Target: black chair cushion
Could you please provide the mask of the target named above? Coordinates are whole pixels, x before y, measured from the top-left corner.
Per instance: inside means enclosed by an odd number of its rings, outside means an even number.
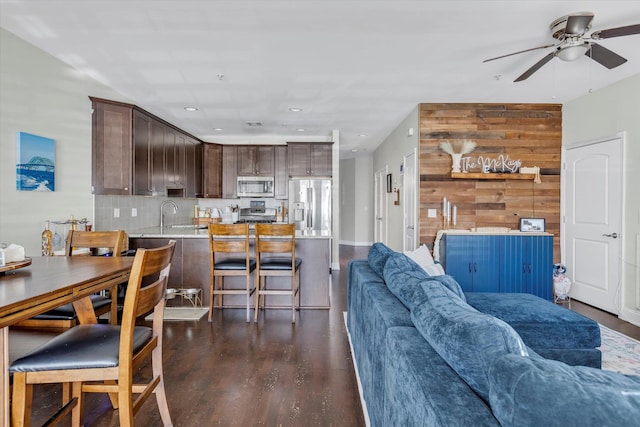
[[[45,313],[35,316],[34,319],[45,320],[56,320],[60,319],[65,320],[72,320],[76,318],[75,309],[74,311],[73,305],[70,303],[51,310]],[[108,305],[111,303],[111,299],[104,296],[98,295],[92,295],[90,296],[94,311]]]
[[[261,259],[260,268],[262,270],[291,270],[291,258],[283,257],[269,257]],[[295,269],[298,269],[302,261],[300,258],[295,258]]]
[[[9,368],[10,372],[33,372],[51,370],[58,370],[92,368],[105,368],[118,366],[119,356],[120,326],[100,324],[77,325],[62,333],[27,355],[20,358],[13,362]],[[136,326],[134,332],[134,351],[140,350],[152,337],[152,329],[145,326]]]
[[[215,262],[214,270],[246,270],[246,258],[229,258],[216,263]],[[254,259],[250,259],[250,271],[254,270],[256,266],[256,262]]]

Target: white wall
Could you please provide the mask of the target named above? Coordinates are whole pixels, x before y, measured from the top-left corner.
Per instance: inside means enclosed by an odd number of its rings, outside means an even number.
[[[373,166],[373,156],[364,156],[356,158],[340,160],[340,218],[341,222],[340,243],[355,246],[367,246],[373,243]]]
[[[640,324],[640,193],[637,186],[640,181],[640,73],[610,86],[567,103],[563,107],[563,145],[567,147],[580,142],[594,140],[601,137],[612,136],[619,132],[626,131],[626,142],[624,148],[624,211],[623,215],[624,221],[622,233],[624,237],[623,258],[621,263],[623,280],[622,287],[622,306],[620,317],[633,323]]]
[[[0,242],[24,245],[29,256],[40,255],[40,237],[46,220],[65,220],[72,214],[77,218],[87,218],[93,221],[93,196],[90,191],[91,179],[91,104],[89,95],[130,102],[121,95],[72,69],[56,59],[0,28]],[[53,139],[56,145],[56,164],[55,193],[16,191],[16,136],[17,132],[25,132]]]
[[[388,170],[392,175],[394,188],[402,189],[402,175],[400,172],[400,168],[403,162],[403,157],[415,149],[419,147],[419,135],[418,106],[416,106],[388,137],[384,141],[376,150],[374,154],[373,167],[373,172],[383,169],[388,165]],[[403,245],[403,205],[401,200],[400,205],[394,205],[395,195],[393,194],[387,198],[388,208],[388,221],[387,225],[388,231],[388,246],[397,251],[402,251]],[[419,186],[419,170],[417,170],[417,183]],[[413,129],[413,135],[409,136],[409,129]],[[373,216],[374,212],[372,210],[370,216]],[[419,236],[419,229],[416,234]],[[418,199],[415,203],[419,203]]]

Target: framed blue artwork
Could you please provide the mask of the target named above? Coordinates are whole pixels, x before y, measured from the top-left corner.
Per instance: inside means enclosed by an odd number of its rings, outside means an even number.
[[[22,191],[38,191],[42,192],[55,191],[55,140],[23,132],[18,132],[17,137],[17,147],[16,151],[17,155],[16,168],[16,189]]]

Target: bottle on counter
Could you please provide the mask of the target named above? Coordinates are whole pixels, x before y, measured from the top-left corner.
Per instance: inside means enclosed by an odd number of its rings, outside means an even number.
[[[51,256],[53,253],[53,235],[50,229],[50,222],[48,219],[46,222],[44,231],[42,233],[42,256]]]

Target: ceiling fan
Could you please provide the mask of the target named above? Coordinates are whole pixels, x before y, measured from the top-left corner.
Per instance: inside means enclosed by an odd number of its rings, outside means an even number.
[[[583,54],[595,61],[610,69],[620,66],[628,60],[612,51],[592,41],[616,37],[640,34],[640,24],[626,26],[596,31],[592,33],[589,38],[584,35],[590,29],[594,14],[590,12],[579,12],[560,17],[552,22],[549,27],[552,33],[553,38],[557,39],[559,42],[520,51],[488,59],[482,62],[487,62],[531,51],[553,47],[553,51],[548,54],[518,77],[514,82],[522,81],[528,78],[553,58],[557,57],[565,61],[573,61],[579,58]]]

